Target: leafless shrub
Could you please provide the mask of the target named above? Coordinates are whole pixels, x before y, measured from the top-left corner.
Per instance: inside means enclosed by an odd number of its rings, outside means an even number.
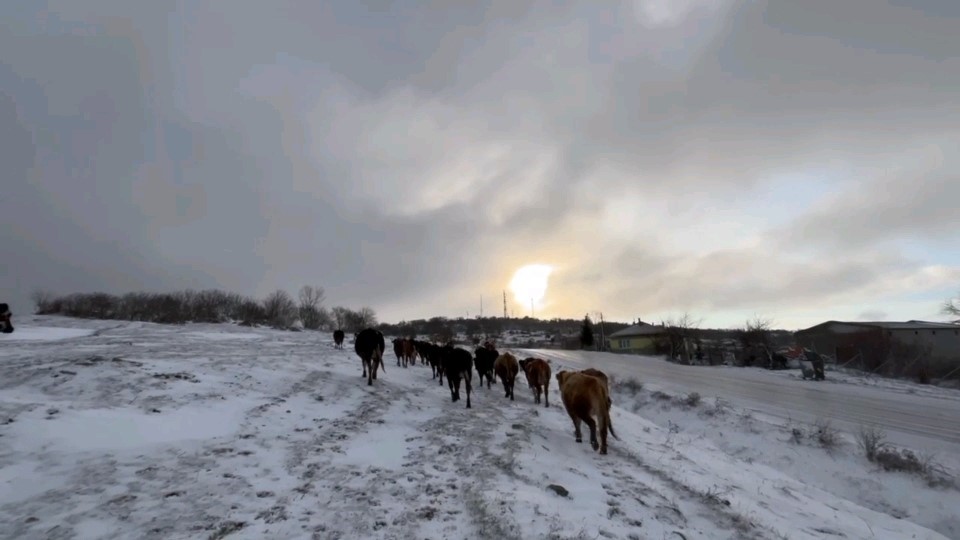
[[[792,425],[788,425],[790,432],[790,441],[797,445],[802,444],[806,436],[805,431],[800,427]]]
[[[923,475],[926,471],[924,463],[916,453],[908,449],[896,448],[888,445],[880,448],[876,453],[873,461],[886,471],[908,472]]]
[[[263,302],[264,313],[267,321],[272,327],[283,329],[289,328],[293,323],[296,318],[297,312],[296,305],[290,295],[285,290],[277,290],[265,298]]]
[[[671,396],[661,391],[657,390],[651,394],[652,398],[663,401],[668,401],[672,399]]]
[[[298,296],[299,303],[298,308],[298,312],[299,318],[305,329],[316,330],[320,328],[324,321],[328,317],[322,307],[322,303],[325,295],[323,287],[313,287],[305,284],[300,290]]]
[[[643,383],[634,378],[625,378],[627,379],[620,380],[615,383],[615,386],[618,391],[625,394],[634,395],[639,394],[643,389]]]
[[[709,417],[724,416],[729,412],[730,408],[729,404],[724,399],[717,397],[714,401],[713,405],[704,409],[702,414]]]
[[[857,436],[858,444],[869,461],[878,465],[885,471],[905,472],[921,476],[931,488],[947,488],[956,486],[956,482],[952,475],[943,467],[937,463],[932,455],[920,455],[908,449],[894,447],[885,441],[885,432],[875,427],[862,426]]]
[[[859,447],[864,451],[865,455],[870,462],[874,462],[879,451],[887,446],[885,440],[886,436],[885,432],[878,428],[873,426],[862,426],[856,435],[856,439]]]
[[[700,404],[702,399],[700,394],[696,392],[690,392],[683,400],[683,404],[690,408],[696,407]]]
[[[718,506],[730,506],[730,500],[724,497],[731,490],[727,489],[722,491],[714,487],[713,488],[709,488],[700,494],[702,499],[706,504]]]
[[[55,313],[54,306],[55,295],[51,292],[39,290],[36,290],[31,293],[31,299],[35,305],[35,314],[46,314]]]
[[[829,450],[833,450],[842,442],[838,431],[834,428],[829,420],[820,419],[815,423],[813,435],[815,435],[817,443],[823,448]]]

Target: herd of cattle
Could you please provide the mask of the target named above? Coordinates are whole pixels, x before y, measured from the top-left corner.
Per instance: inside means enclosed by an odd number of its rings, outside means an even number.
[[[485,379],[489,389],[498,377],[503,385],[505,397],[514,400],[514,384],[521,369],[538,405],[542,400],[545,407],[549,407],[548,392],[551,376],[551,367],[547,361],[539,358],[527,358],[519,361],[509,352],[499,353],[491,342],[486,342],[472,353],[451,343],[440,345],[408,338],[397,338],[392,341],[397,360],[397,366],[415,365],[418,357],[432,368],[433,376],[442,386],[445,375],[453,402],[459,401],[461,382],[465,385],[466,408],[471,408],[472,370],[476,369],[482,387]],[[607,454],[607,433],[618,439],[612,427],[609,411],[612,404],[607,375],[595,368],[579,371],[561,371],[556,374],[563,404],[574,425],[576,442],[582,442],[581,422],[586,423],[590,431],[590,445],[601,454]],[[370,328],[355,334],[354,349],[362,361],[363,374],[369,386],[377,377],[378,369],[385,371],[384,365],[385,339],[380,331]],[[335,348],[343,349],[344,332],[338,329],[334,334]]]

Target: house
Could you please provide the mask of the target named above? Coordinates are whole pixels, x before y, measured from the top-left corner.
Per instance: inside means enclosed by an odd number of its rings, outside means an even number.
[[[638,321],[638,323],[613,333],[607,337],[607,347],[610,352],[638,354],[655,354],[658,342],[667,336],[665,327]]]
[[[960,362],[960,325],[945,323],[912,320],[905,322],[856,322],[828,321],[794,333],[797,344],[833,358],[839,365],[855,360],[861,368],[875,370],[892,359],[902,363],[928,362],[952,364]]]

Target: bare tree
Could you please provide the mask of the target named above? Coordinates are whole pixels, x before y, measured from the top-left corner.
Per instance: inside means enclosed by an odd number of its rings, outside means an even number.
[[[336,306],[331,309],[331,316],[336,327],[336,329],[344,329],[348,321],[348,315],[350,312],[350,310],[344,307],[340,306]]]
[[[276,328],[286,329],[292,325],[297,315],[297,308],[295,303],[291,296],[285,291],[279,289],[266,297],[263,303],[266,319],[268,323]]]
[[[960,294],[958,294],[958,297],[945,300],[942,307],[942,313],[949,316],[957,318],[954,322],[960,324]]]
[[[41,290],[36,290],[31,293],[31,299],[35,305],[35,314],[46,314],[55,312],[54,300],[56,299],[56,295],[50,292]]]
[[[770,353],[771,343],[771,336],[774,323],[772,319],[756,316],[752,319],[748,319],[743,327],[737,330],[738,336],[744,353],[745,365],[752,365],[759,359],[766,363],[772,360]]]
[[[662,325],[665,329],[665,347],[669,353],[671,360],[678,360],[686,364],[690,364],[691,350],[691,340],[695,338],[696,330],[702,321],[701,319],[694,319],[690,314],[685,312],[678,318],[662,321]]]
[[[369,307],[363,307],[359,310],[354,312],[350,312],[351,326],[357,331],[377,325],[377,318],[373,309]]]
[[[325,295],[323,287],[314,287],[306,285],[299,290],[299,316],[304,328],[315,330],[320,328],[323,322],[322,303]]]

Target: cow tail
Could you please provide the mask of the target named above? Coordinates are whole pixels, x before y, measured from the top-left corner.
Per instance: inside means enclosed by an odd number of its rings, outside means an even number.
[[[385,373],[385,365],[383,361],[383,356],[382,352],[379,347],[374,346],[374,366],[378,361],[381,370]]]
[[[611,401],[608,396],[607,401],[608,404],[604,411],[605,422],[611,435],[616,439],[619,440],[619,438],[616,434],[613,427],[610,415],[610,409]]]

